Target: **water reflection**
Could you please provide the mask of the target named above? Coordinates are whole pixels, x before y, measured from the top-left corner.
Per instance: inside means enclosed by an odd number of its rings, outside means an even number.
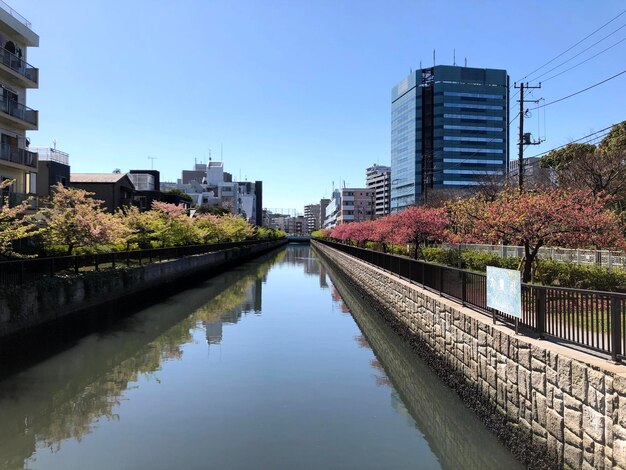
[[[451,469],[523,468],[509,452],[485,429],[476,416],[466,409],[455,393],[445,386],[436,375],[390,327],[358,297],[354,295],[341,276],[328,268],[333,287],[331,293],[333,301],[341,304],[341,310],[350,312],[363,333],[354,338],[360,348],[371,348],[375,357],[370,363],[374,372],[373,377],[377,385],[389,387],[391,407],[405,417],[423,433],[431,449],[437,457],[442,468]]]
[[[158,381],[158,374],[164,362],[182,359],[184,345],[192,341],[194,329],[205,327],[208,345],[222,341],[222,323],[237,323],[245,314],[261,312],[262,287],[269,269],[285,255],[283,250],[224,274],[125,319],[106,331],[101,331],[78,340],[77,346],[0,382],[0,468],[15,469],[27,467],[29,459],[36,449],[49,448],[53,453],[59,450],[62,442],[71,438],[79,441],[92,430],[98,419],[119,420],[113,411],[124,399],[124,393],[142,377]]]
[[[326,266],[318,261],[317,257],[313,253],[308,244],[292,243],[286,253],[285,257],[281,262],[294,266],[302,266],[304,274],[311,276],[318,276],[320,288],[325,289],[329,287],[327,276]]]

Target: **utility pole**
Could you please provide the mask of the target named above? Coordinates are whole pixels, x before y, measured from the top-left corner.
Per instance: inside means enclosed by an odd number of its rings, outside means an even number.
[[[517,101],[520,103],[519,122],[518,161],[518,188],[521,193],[523,191],[524,175],[524,164],[523,159],[524,145],[539,145],[542,141],[540,140],[535,142],[531,141],[531,133],[524,134],[524,119],[525,115],[524,104],[525,102],[523,93],[529,89],[537,89],[541,88],[541,82],[536,86],[530,86],[527,81],[526,85],[522,82],[518,86],[515,82],[514,87],[520,89],[520,99]],[[540,100],[525,100],[536,103]]]

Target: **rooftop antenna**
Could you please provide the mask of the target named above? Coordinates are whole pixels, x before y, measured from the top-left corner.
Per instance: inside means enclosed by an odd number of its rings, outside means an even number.
[[[419,63],[420,65],[420,69],[422,69],[422,63],[421,59]]]
[[[53,149],[56,150],[56,146],[57,142],[55,138],[53,141]]]
[[[212,151],[209,147],[209,162],[212,161]]]
[[[465,56],[465,67],[467,67],[467,59]]]
[[[455,47],[453,50],[453,66],[456,66],[456,58]]]
[[[149,156],[147,158],[151,160],[151,170],[155,169],[154,168],[154,160],[158,158],[157,157],[153,157]]]
[[[433,53],[433,67],[435,66],[436,62],[436,51],[434,48]]]

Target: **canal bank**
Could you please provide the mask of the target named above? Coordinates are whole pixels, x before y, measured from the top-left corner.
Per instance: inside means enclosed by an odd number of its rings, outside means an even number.
[[[502,326],[494,325],[485,317],[382,270],[317,242],[313,242],[315,249],[344,274],[354,289],[418,350],[437,372],[503,441],[526,463],[533,466],[581,468],[626,468],[626,376],[624,367],[551,343],[515,335]]]
[[[352,317],[358,308],[338,283],[338,290],[324,266],[314,257],[307,245],[292,245],[231,269],[130,315],[115,324],[69,341],[65,349],[0,380],[0,468],[64,469],[88,467],[92,469],[126,468],[133,469],[205,468],[209,466],[228,469],[411,468],[458,468],[458,462],[468,461],[464,468],[519,468],[514,459],[463,405],[449,402],[455,398],[441,383],[425,375],[425,365],[414,365],[419,358],[392,335],[361,321],[361,330]],[[430,399],[436,413],[423,412],[422,399]],[[444,413],[438,423],[428,423],[440,413]],[[376,316],[365,308],[357,314]]]
[[[287,240],[276,240],[263,243],[259,243],[176,259],[129,267],[120,266],[116,269],[100,270],[78,274],[69,273],[43,277],[31,283],[3,286],[0,292],[0,340],[6,339],[34,328],[40,328],[55,321],[99,310],[106,311],[110,305],[120,303],[138,296],[148,296],[171,284],[184,282],[211,273],[215,274],[286,244]]]

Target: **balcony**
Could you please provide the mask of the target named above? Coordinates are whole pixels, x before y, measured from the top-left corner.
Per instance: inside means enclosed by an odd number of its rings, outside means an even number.
[[[0,161],[5,161],[16,164],[33,168],[37,168],[37,154],[33,152],[12,146],[9,144],[4,143],[0,145]]]
[[[40,200],[34,195],[14,192],[0,191],[0,208],[8,204],[8,207],[15,207],[23,203],[23,202],[27,202],[30,209],[37,209],[40,205]]]
[[[38,111],[32,109],[22,104],[12,100],[4,99],[0,103],[0,118],[11,126],[17,128],[24,130],[37,130],[38,126]]]
[[[39,70],[35,68],[11,52],[5,49],[0,49],[0,70],[3,70],[10,81],[19,86],[23,86],[27,88],[38,88]]]

